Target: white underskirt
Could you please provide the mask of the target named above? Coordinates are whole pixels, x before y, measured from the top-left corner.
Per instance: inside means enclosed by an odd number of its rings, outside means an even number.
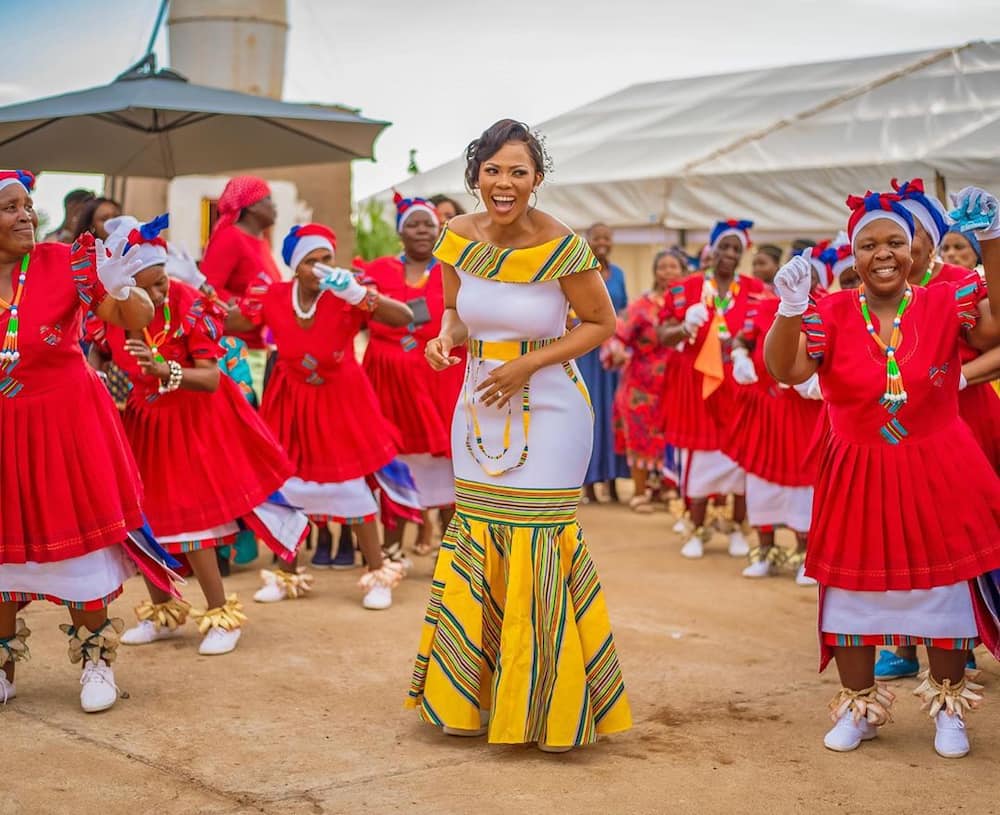
[[[47,563],[0,564],[0,591],[47,595],[69,602],[84,603],[104,598],[116,592],[128,578],[137,573],[137,568],[121,546],[116,544],[81,556],[60,561]]]
[[[293,477],[282,486],[281,491],[290,504],[300,508],[309,516],[322,515],[348,519],[362,518],[378,514],[379,507],[376,499],[364,478],[341,482],[323,483],[308,481]]]
[[[418,491],[422,508],[446,507],[455,504],[455,479],[452,459],[445,457],[436,457],[429,454],[411,454],[398,457],[409,469]]]
[[[872,592],[847,590],[829,587],[825,591],[821,620],[821,630],[826,633],[859,635],[890,634],[942,639],[978,637],[969,583],[963,582],[923,590]]]
[[[691,498],[705,498],[711,495],[745,494],[746,486],[746,473],[736,462],[721,451],[689,450],[684,449],[682,453],[682,479],[685,496]]]
[[[773,526],[784,525],[797,532],[807,532],[810,526],[814,491],[812,487],[791,487],[774,484],[748,472],[746,479],[747,519],[752,526]]]
[[[205,530],[184,533],[168,536],[156,536],[156,540],[160,543],[183,543],[216,539],[239,533],[239,525],[234,521]]]

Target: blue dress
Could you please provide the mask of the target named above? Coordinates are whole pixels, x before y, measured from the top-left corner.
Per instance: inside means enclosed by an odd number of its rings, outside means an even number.
[[[613,403],[619,384],[620,375],[618,371],[605,371],[600,360],[600,349],[598,348],[579,358],[577,364],[590,393],[594,411],[594,436],[591,460],[583,484],[590,484],[629,477],[630,473],[625,457],[614,454]],[[610,264],[610,273],[605,282],[616,313],[622,312],[628,304],[624,273],[620,267]]]

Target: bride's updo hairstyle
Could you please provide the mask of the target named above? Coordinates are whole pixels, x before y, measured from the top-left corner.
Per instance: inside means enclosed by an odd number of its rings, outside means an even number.
[[[467,190],[472,194],[478,187],[478,179],[481,165],[490,159],[507,143],[518,142],[525,144],[530,154],[536,171],[544,176],[552,171],[552,164],[542,138],[525,124],[512,119],[502,119],[492,125],[482,133],[480,137],[472,141],[466,149],[466,159],[465,182]]]

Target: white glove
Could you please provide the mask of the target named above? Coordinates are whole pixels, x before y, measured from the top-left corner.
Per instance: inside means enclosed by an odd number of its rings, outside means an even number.
[[[965,373],[960,373],[959,384],[958,390],[961,391],[965,389],[968,385],[968,381],[964,374]]]
[[[773,284],[781,299],[777,312],[779,316],[790,317],[801,316],[808,308],[809,295],[812,285],[812,270],[811,263],[805,258],[801,256],[794,256],[778,272],[774,279]]]
[[[806,399],[819,400],[823,399],[821,391],[818,374],[814,373],[811,377],[804,382],[793,386],[800,396]]]
[[[123,250],[127,242],[126,237],[122,236],[114,241],[108,248],[100,238],[95,241],[97,276],[107,292],[114,299],[122,301],[129,299],[131,288],[135,286],[135,275],[141,270],[142,262],[138,252],[132,247],[127,253]]]
[[[364,299],[368,292],[367,288],[359,283],[354,273],[347,269],[330,267],[316,262],[313,266],[313,272],[319,280],[321,289],[330,291],[336,296],[352,305],[356,305]]]
[[[698,303],[691,306],[686,310],[683,325],[688,334],[693,337],[697,334],[699,329],[708,322],[709,317],[707,307],[702,303]]]
[[[165,265],[165,270],[168,276],[185,283],[197,289],[201,289],[207,279],[201,272],[197,264],[190,255],[184,246],[173,243],[168,243],[167,252],[167,261]]]
[[[952,197],[956,209],[951,213],[959,223],[963,221],[975,221],[980,228],[975,229],[976,236],[981,240],[989,240],[1000,238],[1000,206],[996,197],[992,194],[980,188],[973,186],[968,186]]]
[[[733,369],[733,377],[736,382],[741,385],[750,385],[758,382],[758,378],[753,361],[750,357],[747,349],[743,347],[738,347],[733,349],[732,353]]]

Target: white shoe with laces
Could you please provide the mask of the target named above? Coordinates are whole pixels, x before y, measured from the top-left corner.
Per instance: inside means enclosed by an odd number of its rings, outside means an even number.
[[[6,674],[0,669],[0,704],[5,704],[16,697],[16,690],[15,683],[7,679]]]
[[[362,604],[365,609],[372,610],[384,610],[390,608],[392,604],[392,591],[390,587],[379,584],[375,584],[366,592],[363,598]]]
[[[750,548],[749,544],[741,529],[737,529],[729,533],[729,543],[728,552],[731,557],[745,557],[749,554]]]
[[[795,580],[797,585],[805,587],[816,586],[818,582],[805,574],[805,567],[804,563],[799,568]]]
[[[241,628],[236,628],[228,631],[214,626],[206,634],[199,647],[199,655],[220,655],[232,652],[236,647],[241,635]]]
[[[114,680],[114,674],[112,669],[103,659],[96,662],[86,661],[80,681],[82,687],[80,697],[82,710],[88,713],[100,712],[111,708],[118,699],[119,692]]]
[[[970,752],[970,746],[964,720],[959,715],[951,715],[942,709],[935,717],[936,734],[934,741],[935,751],[941,756],[947,758],[962,758]]]
[[[126,645],[144,645],[160,640],[176,638],[182,633],[179,627],[172,630],[166,627],[158,626],[150,620],[139,621],[135,627],[126,630],[121,637],[121,642]]]
[[[769,577],[773,575],[773,570],[769,561],[765,559],[750,563],[747,567],[742,570],[742,576],[748,578],[756,579]]]
[[[859,722],[854,721],[853,712],[849,710],[842,714],[833,727],[824,737],[824,744],[827,749],[839,752],[847,752],[855,750],[862,742],[874,739],[878,735],[876,727],[863,718]]]
[[[680,550],[681,556],[690,559],[701,559],[704,555],[704,545],[700,536],[694,533],[684,544]]]

